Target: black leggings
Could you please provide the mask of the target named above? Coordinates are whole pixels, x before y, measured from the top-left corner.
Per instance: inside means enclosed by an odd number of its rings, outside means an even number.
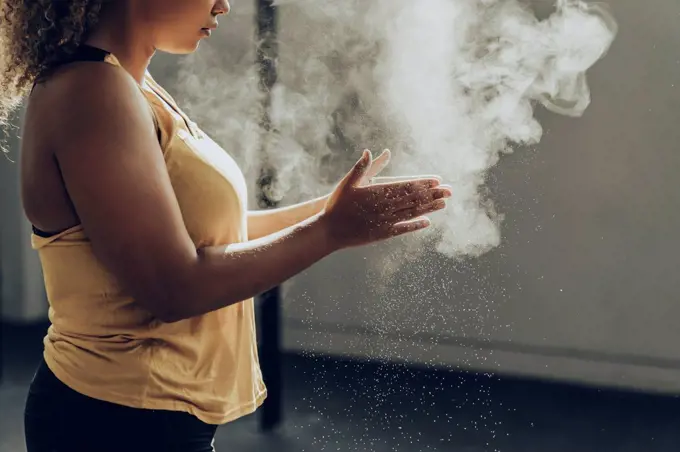
[[[42,360],[30,386],[24,413],[27,452],[212,452],[216,426],[207,424],[187,413],[157,410],[131,408],[90,398],[71,389],[58,380]]]

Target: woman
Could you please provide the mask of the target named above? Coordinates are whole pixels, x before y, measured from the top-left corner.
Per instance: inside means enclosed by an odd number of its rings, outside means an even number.
[[[40,255],[50,307],[50,327],[44,341],[44,358],[32,382],[25,410],[25,429],[28,452],[211,451],[216,426],[253,412],[266,398],[256,351],[253,297],[293,276],[335,251],[383,240],[428,227],[426,214],[444,208],[451,191],[436,178],[414,178],[407,182],[375,184],[367,183],[389,160],[389,152],[373,161],[368,150],[328,197],[267,213],[246,211],[246,182],[236,163],[184,114],[174,101],[149,75],[146,68],[156,50],[179,54],[192,53],[229,10],[227,0],[35,0],[3,0],[1,118],[7,118],[13,107],[28,93],[21,154],[22,194],[25,212],[34,227],[33,244]]]

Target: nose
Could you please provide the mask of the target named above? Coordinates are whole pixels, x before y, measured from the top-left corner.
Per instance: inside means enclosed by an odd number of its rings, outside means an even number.
[[[215,16],[224,14],[228,14],[230,10],[230,5],[228,0],[217,0],[214,5],[213,10],[212,12]]]

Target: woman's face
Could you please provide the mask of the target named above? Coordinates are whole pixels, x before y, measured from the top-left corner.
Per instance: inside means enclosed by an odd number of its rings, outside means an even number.
[[[230,9],[229,0],[147,0],[138,4],[143,6],[144,26],[148,26],[156,49],[173,54],[187,54],[196,50],[201,40],[207,38],[212,30],[217,26],[217,16],[228,13]]]

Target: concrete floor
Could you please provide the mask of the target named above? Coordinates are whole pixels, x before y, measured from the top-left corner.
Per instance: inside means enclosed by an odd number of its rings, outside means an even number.
[[[218,452],[256,452],[274,450],[278,452],[333,451],[399,452],[403,451],[510,452],[680,452],[680,399],[605,391],[536,382],[502,379],[445,371],[418,370],[401,365],[342,361],[321,357],[287,355],[284,360],[285,372],[285,423],[277,432],[265,436],[257,431],[257,414],[219,428],[216,446]],[[41,351],[44,326],[18,328],[6,325],[1,328],[4,372],[0,393],[0,452],[23,452],[22,410],[26,389]]]

